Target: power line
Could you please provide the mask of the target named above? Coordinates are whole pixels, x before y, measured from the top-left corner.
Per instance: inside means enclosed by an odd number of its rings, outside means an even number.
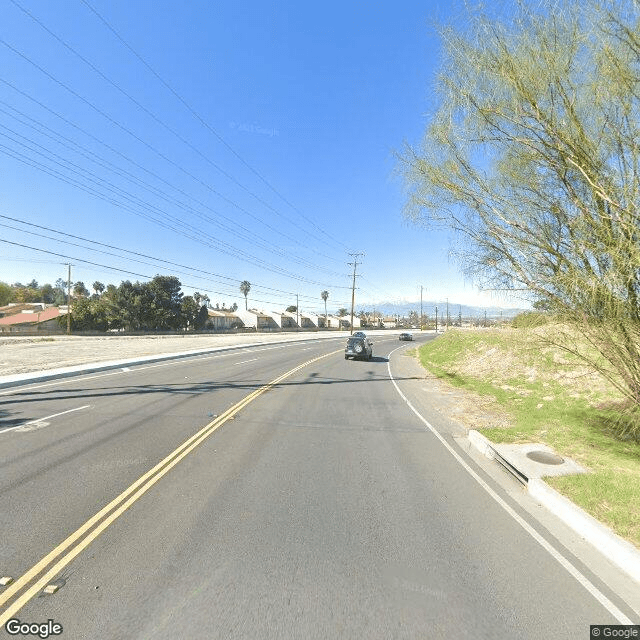
[[[112,124],[120,129],[139,142],[163,160],[230,205],[252,218],[272,231],[287,238],[293,242],[298,243],[298,241],[270,225],[234,201],[224,195],[170,158],[154,146],[143,139],[128,128],[63,82],[55,77],[40,65],[0,37],[0,43],[34,67],[51,80],[63,88],[104,118]]]
[[[92,261],[63,254],[15,242],[0,238],[0,242],[11,245],[63,258],[66,260],[72,260],[97,267],[142,278],[153,279],[153,276],[99,263]],[[223,296],[228,296],[235,295],[228,292],[222,292],[209,290],[186,283],[181,283],[181,286],[197,289],[201,288],[206,293],[210,293]],[[283,304],[279,301],[253,299],[257,302],[265,304],[273,304],[278,305]]]
[[[165,192],[112,163],[65,136],[55,131],[33,118],[3,101],[0,102],[19,115],[34,123],[81,150],[79,154],[102,167],[106,168],[180,208],[194,213],[199,217],[228,231],[239,237],[243,237],[239,232],[235,231],[188,205],[174,198]],[[106,143],[70,121],[0,77],[2,82],[20,94],[38,105],[116,154],[178,192],[232,224],[238,227],[251,236],[250,241],[254,244],[260,244],[256,239],[256,234],[234,220],[215,210],[159,176],[118,151]],[[279,255],[290,256],[299,261],[305,261],[297,256],[266,246],[266,250]],[[0,111],[31,129],[38,130],[34,126],[26,123],[15,116],[1,109]],[[331,275],[342,276],[342,274],[321,267],[317,264],[310,265],[306,264]],[[45,137],[53,137],[44,132]],[[58,144],[66,145],[56,140]],[[37,146],[43,147],[32,141]],[[84,167],[83,171],[88,172]]]
[[[183,137],[174,129],[166,123],[127,92],[117,83],[110,78],[50,29],[40,20],[30,12],[19,4],[16,0],[10,0],[14,5],[35,22],[52,37],[89,67],[106,82],[108,83],[133,103],[140,109],[208,163],[212,165],[219,172],[254,198],[263,205],[287,221],[292,222],[268,203],[242,184],[226,171]],[[300,227],[299,228],[304,232],[314,239],[319,239]]]
[[[86,0],[81,0],[134,56],[151,72],[166,89],[170,91],[189,112],[209,131],[246,167],[255,175],[274,193],[284,202],[323,234],[335,243],[345,249],[349,249],[344,243],[330,235],[285,198],[282,194],[253,167],[238,154],[207,121],[205,121],[175,89],[170,85],[138,54],[97,10]]]
[[[194,272],[194,274],[203,274],[207,276],[211,276],[237,284],[239,279],[210,272],[204,270],[148,255],[143,253],[118,247],[112,245],[48,227],[9,216],[0,214],[0,218],[28,226],[85,242],[150,260],[160,263]],[[17,228],[0,222],[0,226],[63,243],[120,258],[125,257],[113,253],[85,246],[65,240]],[[292,296],[297,294],[291,291],[282,290],[257,284],[253,284],[256,288]],[[156,266],[133,258],[126,258],[132,261],[151,266]],[[315,301],[315,297],[303,295],[299,297]],[[214,282],[211,278],[202,278]]]
[[[66,159],[40,144],[0,124],[0,128],[10,132],[53,157],[54,159],[46,158],[51,162],[74,173],[87,174],[83,177],[91,182],[106,185],[109,191],[116,191],[120,196],[132,201],[138,206],[151,210],[163,217],[185,226],[184,221],[178,219],[168,213],[128,192],[83,167]],[[178,202],[179,207],[196,215],[205,221],[215,225],[243,239],[247,240],[269,252],[279,256],[287,258],[302,265],[333,275],[342,275],[335,272],[331,272],[321,267],[317,264],[311,263],[293,254],[288,254],[272,245],[267,245],[261,242],[254,237],[249,238],[188,206]],[[3,133],[5,138],[40,155],[47,155]],[[234,248],[218,239],[214,241],[221,243],[234,250]],[[166,201],[171,203],[170,199]]]
[[[108,192],[112,192],[134,205],[169,219],[173,224],[168,223],[149,214],[136,209],[96,190],[93,186],[88,186],[17,151],[0,144],[0,151],[26,164],[42,171],[65,182],[133,214],[142,217],[183,236],[233,257],[243,259],[247,262],[281,275],[300,281],[321,286],[326,286],[321,282],[315,281],[290,272],[279,266],[271,264],[244,251],[238,249],[219,239],[214,238],[189,224],[168,214],[160,209],[126,192],[104,179],[88,177],[89,182],[102,185]],[[54,159],[52,162],[73,173],[80,173],[76,170],[66,167]],[[322,270],[317,264],[309,266]],[[85,173],[96,176],[90,172],[81,168]],[[181,229],[172,225],[178,225]],[[39,155],[43,154],[36,151]]]

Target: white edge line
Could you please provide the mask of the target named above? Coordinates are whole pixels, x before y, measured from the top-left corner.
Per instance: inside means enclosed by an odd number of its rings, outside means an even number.
[[[14,427],[8,429],[0,430],[0,434],[9,432],[26,426],[40,423],[52,418],[53,418],[90,407],[92,405],[86,405],[79,407],[51,415],[27,422],[21,424]]]
[[[433,426],[420,414],[402,392],[391,373],[390,362],[390,356],[401,347],[399,347],[389,352],[387,365],[390,379],[398,393],[406,404],[461,465],[500,506],[557,561],[602,605],[622,624],[630,625],[634,623],[621,611],[584,575],[510,506],[474,471]]]
[[[255,361],[259,360],[257,359],[259,358],[254,358],[252,359],[243,361],[234,363],[234,365],[238,365],[247,363]]]

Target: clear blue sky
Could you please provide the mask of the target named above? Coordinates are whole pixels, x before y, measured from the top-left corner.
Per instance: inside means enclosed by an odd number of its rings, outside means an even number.
[[[214,303],[241,303],[239,281],[251,281],[254,306],[276,309],[294,303],[299,293],[301,310],[322,311],[321,290],[329,290],[329,310],[350,306],[351,252],[359,252],[357,309],[385,301],[419,301],[422,284],[425,300],[449,300],[454,303],[509,305],[506,300],[477,292],[448,257],[448,236],[417,228],[402,218],[403,190],[394,155],[406,141],[418,143],[434,105],[433,89],[440,53],[433,22],[448,19],[448,3],[412,2],[306,4],[191,0],[65,0],[3,0],[0,41],[0,214],[188,267],[191,271],[0,218],[0,239],[71,256],[73,281],[113,283],[162,273],[178,275],[186,293],[207,292]],[[67,259],[0,242],[0,281],[49,283],[66,276]],[[136,57],[135,52],[168,84],[173,93]],[[80,260],[116,267],[120,272],[87,264]],[[26,231],[57,237],[49,240]]]

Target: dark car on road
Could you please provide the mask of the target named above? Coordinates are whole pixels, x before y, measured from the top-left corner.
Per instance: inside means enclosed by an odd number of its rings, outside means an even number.
[[[402,341],[412,341],[413,339],[413,335],[410,333],[406,332],[399,334],[399,340]]]
[[[357,333],[348,338],[347,344],[345,350],[345,359],[351,358],[355,359],[357,358],[369,360],[372,358],[373,354],[372,347],[373,343],[369,340],[363,332],[357,332]]]

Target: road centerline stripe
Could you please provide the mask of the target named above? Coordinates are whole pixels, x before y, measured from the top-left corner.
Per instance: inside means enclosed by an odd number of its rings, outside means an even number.
[[[56,575],[157,482],[161,478],[219,428],[246,406],[265,392],[312,363],[340,352],[340,350],[318,356],[295,367],[249,394],[202,428],[137,480],[118,496],[71,534],[55,548],[0,594],[0,606],[4,605],[21,591],[27,589],[0,614],[0,628],[8,621]],[[36,582],[29,586],[42,572],[46,572]],[[57,558],[67,552],[56,562]]]

